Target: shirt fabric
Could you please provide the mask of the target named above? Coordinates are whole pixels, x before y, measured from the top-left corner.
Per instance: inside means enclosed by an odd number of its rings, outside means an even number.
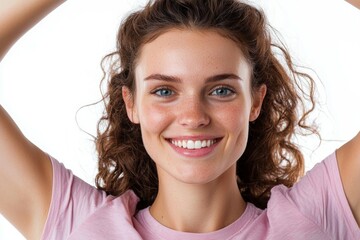
[[[136,213],[136,206],[139,200],[137,196],[130,190],[118,197],[110,196],[83,181],[75,176],[59,162],[50,156],[53,167],[53,189],[51,203],[42,238],[46,240],[62,240],[117,239],[136,240],[140,239],[149,240],[189,240],[217,240],[268,239],[320,240],[327,239],[338,240],[342,239],[351,240],[360,240],[360,230],[353,216],[343,190],[336,159],[335,153],[333,153],[307,173],[302,179],[291,188],[281,185],[273,187],[267,209],[262,210],[249,203],[241,217],[227,227],[211,233],[193,233],[179,232],[163,226],[152,217],[148,207]]]

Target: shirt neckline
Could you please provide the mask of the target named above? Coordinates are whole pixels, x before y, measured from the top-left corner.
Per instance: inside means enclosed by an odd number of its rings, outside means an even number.
[[[170,238],[174,240],[187,239],[197,240],[220,239],[229,239],[235,235],[238,235],[250,222],[257,214],[258,209],[251,203],[247,203],[245,210],[241,216],[235,221],[229,225],[223,228],[213,232],[205,233],[198,233],[182,232],[171,229],[162,225],[150,214],[149,207],[139,211],[136,217],[139,223],[147,232],[151,234],[150,239],[166,239]]]

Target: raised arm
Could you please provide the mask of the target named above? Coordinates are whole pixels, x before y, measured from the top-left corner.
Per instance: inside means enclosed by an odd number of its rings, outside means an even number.
[[[0,106],[0,188],[1,195],[0,200],[0,213],[6,217],[27,239],[40,239],[51,200],[52,176],[52,167],[47,155],[25,138],[21,132],[2,106]],[[0,0],[0,58],[2,59],[13,43],[50,11],[56,8],[63,1],[55,0]]]
[[[360,131],[353,139],[342,146],[336,153],[339,167],[340,174],[345,193],[351,209],[357,223],[360,229],[360,175]],[[360,10],[360,0],[346,0],[348,2]]]
[[[340,174],[345,192],[347,198],[354,216],[360,229],[360,186],[359,188],[360,180],[360,132],[353,139],[341,147],[337,152],[337,156]]]
[[[346,1],[359,9],[360,9],[360,0],[346,0]]]
[[[0,60],[2,60],[6,53],[13,44],[29,29],[45,16],[52,10],[62,3],[64,0],[0,0]]]

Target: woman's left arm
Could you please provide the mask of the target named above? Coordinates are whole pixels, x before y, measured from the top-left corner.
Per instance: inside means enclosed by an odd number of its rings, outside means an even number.
[[[336,153],[339,169],[343,187],[352,212],[360,229],[360,131],[353,139],[348,142],[338,149]],[[360,0],[346,0],[348,2],[360,10]]]
[[[336,152],[339,168],[341,178],[345,193],[351,209],[356,220],[360,228],[360,131],[353,139],[345,144],[340,148]]]
[[[346,0],[346,1],[359,9],[360,9],[360,0]]]

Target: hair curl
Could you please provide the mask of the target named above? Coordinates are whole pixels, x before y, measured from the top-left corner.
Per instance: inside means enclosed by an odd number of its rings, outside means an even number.
[[[172,28],[188,29],[215,30],[238,43],[253,70],[251,79],[252,89],[255,90],[264,83],[268,87],[259,118],[250,124],[248,141],[246,150],[237,162],[237,173],[239,180],[239,185],[243,198],[261,208],[265,208],[269,199],[271,187],[281,184],[291,187],[304,173],[304,157],[295,143],[291,142],[296,133],[312,133],[317,131],[313,125],[307,124],[308,115],[314,108],[314,81],[308,74],[299,72],[293,62],[284,44],[272,40],[272,28],[268,25],[264,13],[255,7],[243,2],[235,0],[156,0],[150,2],[142,9],[129,15],[120,26],[117,38],[117,50],[104,58],[102,63],[110,59],[110,67],[102,82],[108,78],[107,91],[104,95],[105,111],[98,124],[98,132],[96,140],[99,162],[96,183],[97,187],[113,195],[120,195],[131,188],[141,199],[138,209],[151,205],[156,197],[158,189],[158,181],[155,164],[144,148],[139,125],[134,124],[128,119],[122,94],[122,87],[126,85],[135,95],[134,72],[137,59],[142,46],[151,41],[164,32]],[[306,101],[310,103],[307,108]]]

